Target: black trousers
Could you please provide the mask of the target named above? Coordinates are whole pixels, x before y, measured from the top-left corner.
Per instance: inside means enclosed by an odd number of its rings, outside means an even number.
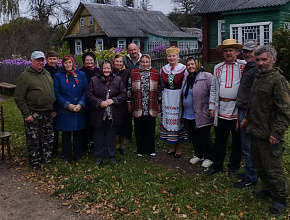
[[[195,120],[189,120],[185,119],[186,126],[189,134],[191,137],[195,154],[196,157],[212,160],[212,143],[210,133],[211,126],[207,126],[199,128],[196,128],[196,125]]]
[[[96,128],[94,128],[94,144],[96,159],[96,161],[100,162],[106,157],[106,153],[107,153],[109,158],[114,158],[115,156],[115,152],[116,132],[116,126],[112,126],[112,120],[107,119],[106,117],[105,121],[102,121],[101,126]]]
[[[134,126],[136,139],[137,149],[137,154],[146,154],[150,155],[151,153],[155,153],[155,130],[156,118],[155,118],[151,116],[142,116],[138,118],[134,118]]]
[[[229,159],[229,163],[228,165],[229,169],[239,169],[242,156],[242,147],[241,143],[239,129],[237,132],[236,127],[236,125],[237,119],[233,120],[228,120],[219,118],[217,127],[215,129],[215,143],[213,149],[213,163],[212,167],[216,169],[222,170],[223,169],[223,165],[226,153],[226,147],[229,134],[231,132],[232,136],[232,140],[231,153]]]
[[[62,141],[63,153],[64,159],[70,161],[72,158],[72,150],[73,148],[74,158],[74,159],[78,160],[81,156],[82,148],[83,130],[79,130],[75,131],[63,131],[62,134]],[[71,136],[73,135],[73,145],[71,141]]]

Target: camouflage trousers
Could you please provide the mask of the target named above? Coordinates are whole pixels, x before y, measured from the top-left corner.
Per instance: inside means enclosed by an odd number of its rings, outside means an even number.
[[[40,114],[35,113],[32,115],[34,120],[33,122],[24,122],[25,127],[26,143],[28,151],[29,161],[31,164],[35,164],[49,162],[51,157],[53,146],[53,139],[54,135],[51,114],[40,115]]]
[[[252,136],[251,141],[251,149],[250,147],[252,162],[256,169],[258,176],[261,180],[263,184],[263,189],[271,192],[272,197],[280,199],[283,198],[287,198],[286,178],[283,167],[282,157],[284,149],[282,143],[277,144],[271,146],[268,140],[261,139],[256,137]]]

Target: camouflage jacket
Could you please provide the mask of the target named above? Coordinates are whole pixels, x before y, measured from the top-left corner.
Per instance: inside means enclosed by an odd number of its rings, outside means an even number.
[[[286,130],[287,130],[290,123],[290,117],[289,119],[290,110],[289,89],[287,80],[280,73],[278,69],[272,69],[267,72],[258,74],[256,75],[256,79],[252,87],[249,102],[247,131],[252,134],[256,137],[263,139],[267,139],[272,136],[282,141]]]

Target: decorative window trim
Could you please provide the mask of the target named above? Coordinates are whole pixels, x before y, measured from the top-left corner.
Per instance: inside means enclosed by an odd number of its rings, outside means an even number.
[[[290,22],[289,21],[285,21],[284,24],[284,29],[290,30]]]
[[[268,22],[259,22],[251,23],[235,24],[231,24],[230,27],[230,38],[233,38],[233,28],[237,28],[238,39],[236,39],[238,43],[242,44],[244,43],[242,39],[242,27],[260,26],[260,42],[257,42],[257,44],[262,45],[264,45],[265,41],[264,37],[264,26],[269,26],[269,43],[273,42],[272,41],[272,30],[273,23],[270,21],[266,21]]]
[[[76,39],[75,42],[75,55],[79,55],[82,54],[82,41],[80,39]]]
[[[84,18],[80,18],[80,26],[83,27],[84,27]]]
[[[218,20],[218,45],[221,45],[223,40],[222,39],[222,28],[221,28],[223,23],[224,24],[225,24],[225,20]]]
[[[103,51],[104,49],[103,38],[96,38],[96,50],[99,51]]]
[[[126,49],[126,38],[118,38],[117,41],[117,47],[119,47],[125,49]],[[119,43],[122,41],[123,41],[123,43]]]
[[[137,38],[133,38],[132,40],[132,44],[133,43],[137,44],[138,47],[140,47],[140,39]]]
[[[182,51],[190,50],[194,50],[198,49],[198,42],[196,41],[178,41],[177,43],[177,47]]]
[[[154,40],[156,41],[148,41],[147,44],[147,52],[151,52],[152,51],[157,47],[162,46],[166,46],[170,47],[170,41],[158,40]]]

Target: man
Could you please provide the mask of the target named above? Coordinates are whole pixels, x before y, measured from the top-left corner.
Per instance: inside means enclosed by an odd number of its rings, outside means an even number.
[[[205,173],[205,175],[211,175],[223,171],[223,163],[225,158],[227,141],[230,131],[232,134],[232,149],[229,161],[229,175],[236,175],[239,169],[242,154],[240,138],[239,132],[236,129],[237,118],[238,118],[237,108],[235,107],[237,94],[240,82],[246,61],[238,60],[237,57],[239,52],[243,47],[243,45],[237,43],[235,39],[226,39],[222,44],[217,46],[216,50],[223,53],[225,61],[216,65],[214,69],[214,78],[211,85],[209,107],[211,117],[214,117],[215,135],[215,144],[213,148],[213,161],[212,168]]]
[[[60,71],[60,67],[57,65],[59,60],[59,58],[58,54],[54,51],[50,51],[45,54],[46,58],[46,63],[44,67],[50,74],[53,80],[54,75]],[[53,142],[53,146],[52,155],[56,155],[57,157],[58,144],[59,136],[59,132],[54,129],[54,120],[53,122],[54,138]]]
[[[252,86],[256,75],[258,72],[258,68],[255,62],[255,56],[254,54],[256,45],[254,41],[250,41],[244,44],[243,51],[243,55],[246,62],[245,69],[244,69],[239,88],[236,101],[236,107],[238,107],[238,121],[240,130],[240,134],[242,145],[242,150],[245,157],[245,164],[243,168],[244,174],[241,180],[233,184],[235,188],[240,188],[248,187],[256,185],[257,181],[257,176],[256,171],[253,166],[250,154],[250,134],[246,132],[245,125],[245,116],[247,109],[250,92]]]
[[[140,52],[140,49],[137,44],[134,43],[130,43],[128,46],[128,54],[123,60],[125,66],[130,72],[134,69],[139,68],[140,64],[140,59],[142,55]],[[132,139],[132,114],[130,113],[128,113],[128,123],[127,127],[125,143]],[[125,154],[126,153],[125,148],[121,149],[121,154]]]
[[[34,51],[31,56],[31,65],[25,69],[18,80],[16,89],[15,90],[15,101],[17,106],[20,110],[24,118],[26,141],[30,163],[33,168],[38,170],[41,168],[40,163],[50,162],[50,158],[52,149],[53,138],[52,117],[56,114],[52,112],[55,99],[53,84],[53,81],[49,73],[44,68],[44,61],[45,57],[43,52],[39,51]]]
[[[289,116],[290,112],[290,104],[288,83],[279,69],[274,68],[277,54],[275,49],[270,44],[257,47],[255,53],[256,64],[260,72],[257,76],[252,87],[251,94],[249,100],[249,105],[247,121],[247,131],[251,133],[252,137],[251,142],[251,155],[253,164],[257,171],[258,176],[261,180],[263,184],[263,190],[254,192],[254,196],[258,198],[271,198],[273,203],[269,211],[272,214],[278,215],[283,213],[286,209],[286,200],[287,196],[286,185],[286,177],[283,169],[282,156],[284,149],[282,143],[284,142],[283,137],[290,124],[290,120]]]
[[[123,59],[124,63],[124,64],[126,68],[127,69],[131,71],[134,69],[138,68],[140,65],[140,59],[142,55],[140,52],[140,48],[134,43],[130,43],[128,46],[128,55]]]

